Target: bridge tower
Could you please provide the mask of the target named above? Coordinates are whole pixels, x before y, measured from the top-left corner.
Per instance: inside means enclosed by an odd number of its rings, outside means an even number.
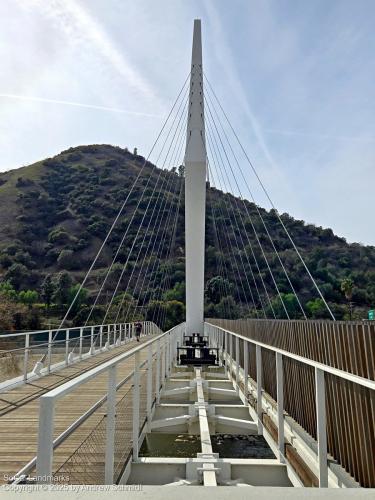
[[[185,161],[185,224],[186,246],[186,334],[198,333],[203,334],[204,312],[204,265],[205,231],[206,181],[206,156],[203,87],[203,76],[201,30],[201,20],[194,20],[194,26],[190,82],[190,88]]]

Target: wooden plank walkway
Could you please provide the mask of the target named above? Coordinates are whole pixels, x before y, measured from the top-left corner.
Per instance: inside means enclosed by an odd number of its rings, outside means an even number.
[[[55,373],[43,377],[32,382],[0,393],[0,484],[7,483],[6,478],[14,475],[36,455],[37,447],[39,404],[39,399],[41,395],[92,368],[129,350],[139,344],[133,341],[127,344],[102,353],[62,369]],[[106,394],[107,386],[107,374],[102,374],[57,402],[55,418],[55,438],[59,435],[81,415]],[[58,469],[86,439],[102,419],[105,412],[104,404],[78,428],[55,450],[54,471]],[[118,365],[118,383],[133,371],[133,360],[128,360]],[[122,398],[131,386],[129,381],[118,392],[118,400]],[[141,361],[146,360],[147,352],[141,354]],[[142,337],[140,343],[148,341],[151,337]]]

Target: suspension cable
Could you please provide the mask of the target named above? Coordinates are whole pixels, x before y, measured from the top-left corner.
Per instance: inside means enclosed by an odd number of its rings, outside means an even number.
[[[286,227],[268,192],[263,183],[239,138],[239,137],[231,123],[222,105],[205,74],[203,74],[205,80],[207,81],[209,88],[218,104],[233,134],[245,157],[258,181],[271,206],[275,212],[279,222],[286,234],[300,260],[303,265],[313,284],[324,304],[332,319],[335,321],[335,317],[332,311],[324,297],[320,289],[303,258],[294,241],[290,233]],[[249,189],[248,183],[241,167],[240,169],[241,176],[247,187]]]

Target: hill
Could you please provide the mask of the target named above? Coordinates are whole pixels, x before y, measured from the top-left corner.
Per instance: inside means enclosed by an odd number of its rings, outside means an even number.
[[[58,282],[65,279],[71,288],[82,279],[145,161],[143,157],[120,148],[107,145],[92,145],[72,148],[56,156],[25,167],[0,174],[0,280],[15,289],[12,295],[29,290],[38,292],[39,311],[43,309],[46,276],[51,279],[55,292],[51,299],[52,315],[58,316],[64,308],[64,299],[56,298]],[[238,286],[238,273],[249,278],[257,270],[251,258],[250,242],[257,258],[264,283],[271,296],[274,309],[281,318],[283,311],[274,291],[272,279],[252,231],[248,213],[252,219],[291,316],[298,317],[298,308],[254,205],[247,201],[247,213],[242,204],[230,194],[208,187],[207,200],[206,249],[207,315],[229,315],[235,316],[254,315],[251,296],[246,285]],[[366,317],[368,309],[375,305],[375,248],[355,243],[349,244],[330,230],[307,224],[283,213],[283,220],[337,318],[343,318],[347,314],[346,299],[341,289],[342,280],[350,278],[354,284],[352,299],[355,317]],[[87,308],[101,284],[106,268],[110,263],[145,186],[149,182],[122,249],[98,304],[104,306],[115,287],[119,274],[133,244],[134,248],[119,290],[123,291],[135,264],[135,256],[148,221],[146,217],[138,239],[136,233],[149,200],[151,207],[156,203],[158,192],[153,190],[158,174],[171,189],[162,188],[158,204],[168,197],[173,213],[177,213],[178,193],[183,181],[175,165],[172,171],[160,170],[150,163],[146,163],[117,225],[86,286],[87,292],[83,302]],[[184,225],[183,201],[177,220],[177,229],[170,259],[166,259],[173,230],[172,218],[166,230],[167,236],[161,242],[162,260],[154,265],[146,279],[149,288],[135,293],[141,296],[142,303],[161,301],[164,308],[171,302],[178,302],[178,314],[183,317],[184,285]],[[326,313],[274,213],[260,208],[261,213],[274,239],[277,248],[309,316],[325,317]],[[233,205],[240,212],[246,228],[234,228]],[[226,271],[224,280],[214,279],[222,265]],[[141,269],[139,265],[134,268],[133,279]],[[256,283],[262,291],[261,279],[256,275]],[[215,235],[215,224],[219,234],[220,246]],[[160,224],[168,224],[166,216]],[[253,288],[256,303],[260,303]],[[148,259],[155,261],[155,254]],[[163,272],[168,264],[168,273]]]

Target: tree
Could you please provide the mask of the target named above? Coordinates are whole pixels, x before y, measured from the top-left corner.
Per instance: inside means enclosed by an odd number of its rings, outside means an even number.
[[[169,301],[175,300],[177,301],[184,302],[185,300],[185,282],[177,282],[172,289],[168,290],[164,293],[164,300]]]
[[[166,313],[165,322],[163,326],[166,331],[172,327],[185,321],[185,314],[186,310],[185,306],[182,302],[175,300],[166,302]]]
[[[65,272],[62,272],[58,274],[55,284],[54,300],[60,305],[64,305],[67,304],[70,296],[69,291],[72,285],[72,279],[69,273]]]
[[[292,293],[284,294],[286,293],[281,293],[281,298],[278,296],[271,300],[273,310],[277,318],[287,318],[284,307],[284,305],[291,319],[295,319],[301,316],[301,310],[298,303],[296,296]],[[270,307],[267,310],[267,315],[271,317],[272,315],[272,311]]]
[[[215,276],[209,280],[206,284],[205,294],[208,300],[209,301],[215,304],[218,304],[224,295],[225,296],[230,295],[231,286],[228,280],[223,278],[220,276]]]
[[[330,315],[325,304],[323,300],[319,298],[315,299],[307,302],[306,307],[306,309],[310,317],[314,319],[329,319]]]
[[[26,280],[27,282],[28,275],[29,273],[26,267],[22,264],[18,263],[14,263],[8,270],[5,275],[6,280],[10,281],[13,286],[17,289],[18,289],[23,285]]]
[[[74,303],[72,306],[71,313],[73,314],[77,314],[81,307],[86,304],[88,294],[88,290],[84,288],[80,289],[79,291],[80,286],[81,285],[77,284],[70,287],[67,292],[67,303],[68,305],[72,304],[74,299],[75,299]]]
[[[215,307],[216,317],[220,318],[231,319],[235,319],[239,318],[240,311],[238,306],[234,300],[234,299],[231,295],[221,299],[219,303]]]
[[[60,254],[57,260],[58,263],[60,268],[67,269],[72,269],[74,266],[74,261],[73,257],[74,253],[72,250],[63,249]]]
[[[36,303],[38,300],[38,294],[36,291],[32,290],[27,290],[25,291],[21,291],[18,296],[20,302],[28,306],[29,309],[32,309],[32,305]]]
[[[344,294],[348,304],[349,317],[351,321],[352,319],[352,298],[353,294],[354,284],[353,280],[350,278],[346,278],[341,281],[341,290]]]
[[[0,283],[0,295],[1,295],[12,301],[16,301],[17,299],[17,293],[13,286],[9,281],[5,281],[5,282]]]
[[[55,286],[52,280],[52,279],[51,275],[46,275],[41,287],[41,296],[47,306],[48,310],[50,307],[55,291]]]

